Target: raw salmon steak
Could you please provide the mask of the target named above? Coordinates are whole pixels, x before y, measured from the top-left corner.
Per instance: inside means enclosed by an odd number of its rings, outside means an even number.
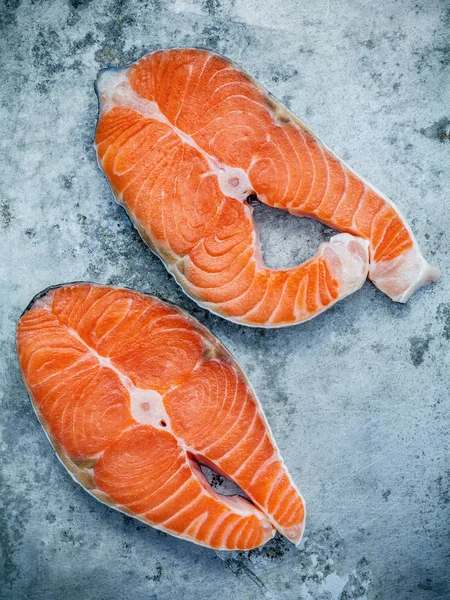
[[[272,538],[276,529],[295,544],[300,541],[304,526],[304,504],[283,463],[257,398],[239,366],[219,341],[193,318],[174,306],[130,290],[81,283],[65,285],[45,291],[34,300],[20,319],[17,331],[18,354],[24,380],[39,419],[60,459],[78,483],[102,502],[170,534],[216,549],[230,550],[255,548]],[[236,483],[248,497],[222,495],[213,490],[200,468],[201,463]]]
[[[184,289],[197,303],[224,317],[246,325],[269,327],[290,325],[310,319],[360,287],[368,274],[375,285],[396,301],[405,302],[416,289],[438,279],[438,271],[427,264],[411,231],[395,205],[361,178],[329,150],[319,138],[242,70],[227,60],[208,51],[191,49],[158,51],[121,70],[104,70],[96,81],[101,111],[95,140],[99,162],[120,202],[145,240]],[[315,218],[342,232],[320,246],[316,256],[295,268],[275,270],[267,268],[262,261],[259,241],[247,197],[255,193],[260,201],[298,216]]]

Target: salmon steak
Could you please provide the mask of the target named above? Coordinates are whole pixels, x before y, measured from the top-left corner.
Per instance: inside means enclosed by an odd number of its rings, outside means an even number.
[[[140,234],[191,298],[212,312],[239,323],[263,327],[286,326],[309,320],[363,285],[368,273],[373,283],[395,301],[405,302],[416,289],[440,278],[438,271],[427,264],[408,225],[394,203],[357,175],[310,130],[248,75],[228,60],[209,51],[192,49],[158,51],[123,69],[101,71],[96,86],[100,110],[95,142],[99,163],[111,185],[117,201],[123,205]],[[255,194],[260,201],[300,217],[312,217],[341,232],[320,246],[316,256],[291,269],[272,269],[265,267],[248,197]]]
[[[301,540],[305,515],[303,500],[287,472],[257,398],[241,369],[217,338],[181,309],[128,289],[79,283],[65,285],[44,291],[34,299],[20,319],[17,330],[17,347],[23,378],[38,417],[57,455],[77,482],[99,500],[160,530],[214,549],[245,550],[256,547],[271,539],[277,530],[296,545]],[[237,484],[247,496],[220,494],[211,487],[199,465],[206,466]]]

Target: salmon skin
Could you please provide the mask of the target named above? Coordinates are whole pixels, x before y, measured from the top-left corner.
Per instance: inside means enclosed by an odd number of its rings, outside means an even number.
[[[75,283],[48,289],[35,298],[20,319],[17,330],[17,347],[22,374],[36,413],[57,455],[76,481],[87,491],[101,501],[160,530],[211,548],[223,550],[247,550],[265,543],[277,530],[297,545],[303,533],[305,513],[303,500],[287,472],[257,398],[241,369],[217,338],[184,311],[157,299],[131,290],[83,283]],[[199,468],[200,463],[235,482],[248,497],[222,495],[214,491]]]
[[[320,139],[248,75],[226,59],[203,49],[156,51],[124,69],[101,71],[96,86],[100,107],[96,144],[99,163],[110,183],[118,202],[124,206],[139,232],[188,295],[206,309],[238,323],[263,327],[285,326],[309,320],[361,286],[368,275],[376,286],[396,301],[405,302],[416,289],[438,279],[440,273],[426,262],[410,229],[394,204],[360,177],[330,151]],[[295,268],[275,270],[264,266],[251,208],[246,198],[255,193],[260,201],[298,216],[314,218],[342,232],[320,246],[316,256]]]

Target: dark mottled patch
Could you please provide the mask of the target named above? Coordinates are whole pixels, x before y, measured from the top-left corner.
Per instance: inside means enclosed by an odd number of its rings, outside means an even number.
[[[231,557],[225,559],[224,563],[228,569],[230,569],[235,575],[239,577],[244,575],[248,577],[264,594],[267,592],[267,588],[263,582],[248,565],[246,558],[242,559],[241,557],[237,558]]]
[[[292,95],[288,94],[282,97],[282,101],[285,106],[289,109],[290,109],[294,98]],[[287,120],[287,117],[286,118]]]
[[[122,544],[122,548],[121,555],[124,557],[129,557],[132,553],[132,548],[130,543],[129,542],[125,542]]]
[[[363,46],[371,50],[375,48],[375,43],[372,39],[368,39],[361,42],[359,43]]]
[[[431,578],[427,577],[427,578],[421,581],[417,586],[418,589],[425,591],[433,591],[433,587]]]
[[[133,525],[134,523],[135,522],[133,518],[125,514],[121,514],[122,518],[124,527],[127,528]]]
[[[450,119],[444,116],[443,118],[435,122],[431,125],[425,128],[420,129],[420,133],[426,137],[430,139],[435,139],[441,142],[446,142],[450,141]]]
[[[278,536],[268,542],[262,547],[261,551],[261,555],[273,560],[282,558],[290,549],[290,545],[288,541],[284,537]]]
[[[125,62],[125,57],[122,49],[116,46],[105,44],[100,49],[95,52],[95,60],[104,68],[111,66],[122,66]]]
[[[122,0],[115,0],[112,4],[109,13],[112,17],[105,23],[99,24],[99,29],[104,33],[104,41],[102,47],[95,52],[95,59],[102,68],[113,66],[122,66],[132,59],[136,59],[134,55],[124,51],[125,39],[124,26],[130,27],[135,23],[136,18],[130,10],[126,1]],[[160,10],[160,2],[156,0],[152,2],[151,10],[153,13]],[[133,47],[133,53],[137,50]]]
[[[382,352],[384,350],[385,346],[380,342],[373,342],[375,343],[371,344],[371,349],[372,349],[378,354]]]
[[[448,46],[429,46],[420,51],[416,51],[415,53],[418,57],[415,64],[417,72],[420,74],[425,70],[436,70],[436,66],[446,68],[450,63],[450,45]]]
[[[440,16],[440,18],[444,26],[449,27],[450,25],[450,7],[446,7],[448,8],[445,8]]]
[[[74,42],[72,46],[72,51],[76,52],[90,47],[95,44],[96,40],[93,33],[92,32],[88,32],[84,37]]]
[[[272,77],[271,77],[274,82],[280,82],[278,81],[286,82],[297,75],[298,75],[298,70],[287,66],[285,67],[272,67]]]
[[[62,56],[60,39],[57,32],[52,29],[41,29],[37,34],[35,42],[32,47],[31,52],[34,66],[43,74],[46,76],[53,76],[64,69],[64,68],[60,60]]]
[[[151,576],[151,579],[156,582],[158,582],[161,580],[163,572],[162,567],[160,564],[157,564],[156,567],[156,571],[155,575]]]
[[[224,32],[224,28],[218,25],[207,25],[203,30],[203,42],[206,47],[212,50],[217,51],[220,49],[223,38]]]
[[[340,596],[340,600],[356,600],[366,596],[372,581],[372,577],[367,558],[364,555],[358,562],[355,570],[349,574],[349,579]]]
[[[18,570],[14,560],[14,555],[16,548],[16,542],[20,542],[20,538],[15,542],[12,535],[10,533],[8,514],[2,509],[0,509],[0,543],[2,550],[3,557],[2,576],[2,581],[4,585],[11,585],[16,579]],[[2,496],[6,493],[6,488],[2,485]]]
[[[428,352],[430,343],[433,338],[431,335],[421,336],[415,336],[410,338],[410,354],[411,360],[414,366],[418,367],[423,363],[426,352]]]
[[[125,64],[129,64],[136,61],[136,59],[140,58],[142,56],[147,53],[147,49],[139,47],[135,45],[131,45],[125,52],[124,50],[125,60]]]
[[[280,404],[287,406],[289,402],[289,397],[285,390],[283,373],[284,373],[283,367],[285,363],[285,357],[281,356],[279,358],[267,362],[266,365],[263,376],[266,382],[266,389],[271,390],[271,398],[275,404]]]
[[[51,524],[55,522],[56,520],[56,516],[54,513],[48,512],[45,516],[46,521]]]
[[[389,489],[386,490],[382,492],[382,496],[385,502],[387,502],[388,501],[391,494],[391,490]]]
[[[240,551],[222,558],[226,566],[238,576],[245,576],[252,580],[265,597],[265,578],[271,569],[266,567],[261,571],[261,559],[267,559],[275,563],[298,564],[298,575],[300,583],[305,583],[309,590],[314,589],[321,585],[326,577],[335,571],[335,565],[342,559],[345,549],[340,539],[331,527],[309,532],[300,549],[295,548],[290,542],[278,534],[263,546],[246,552]],[[363,557],[358,563],[349,580],[350,584],[347,588],[347,599],[357,598],[356,591],[369,589],[371,577],[368,561]],[[292,583],[290,580],[284,588],[289,589]]]
[[[209,15],[214,16],[221,12],[223,5],[221,0],[203,0],[203,6],[206,11]]]
[[[47,82],[44,81],[37,84],[36,85],[36,89],[40,95],[45,95],[48,93],[49,89]]]
[[[84,138],[83,145],[83,149],[86,156],[89,160],[94,161],[96,160],[96,153],[95,148],[92,137],[90,136],[85,136]],[[93,128],[92,124],[89,123],[87,128],[87,132],[88,131],[92,132],[94,128]]]
[[[88,280],[92,280],[93,281],[100,278],[100,277],[102,273],[102,269],[100,265],[95,260],[90,262],[89,263],[87,267],[87,276]]]
[[[346,344],[339,342],[335,344],[334,343],[333,350],[336,356],[340,356],[346,354],[352,348],[352,344]]]
[[[440,581],[434,580],[430,577],[425,577],[418,583],[417,588],[426,592],[433,592],[432,597],[427,593],[426,598],[437,598],[437,600],[447,600],[450,596],[450,592],[449,587],[448,578],[443,572],[443,577]]]
[[[90,4],[92,0],[69,0],[69,2],[70,6],[76,10],[80,8],[86,8]]]
[[[440,502],[445,505],[450,504],[450,469],[443,475],[439,476],[436,480],[438,491],[438,497]]]
[[[443,324],[443,328],[442,335],[446,340],[450,340],[450,303],[442,303],[438,306],[437,313],[437,317],[439,321]]]
[[[9,203],[5,200],[0,203],[0,219],[2,224],[4,228],[8,228],[13,220],[14,218]]]
[[[19,567],[15,559],[15,555],[22,545],[30,512],[30,507],[31,501],[28,496],[19,497],[16,490],[5,480],[3,475],[0,470],[0,488],[2,491],[2,502],[0,502],[0,545],[3,550],[2,554],[3,564],[2,571],[1,588],[4,592],[6,587],[11,587],[17,580],[19,576]],[[16,509],[20,505],[20,510]]]
[[[169,534],[165,532],[160,530],[156,530],[158,536],[161,537],[168,537],[169,535]]]
[[[435,47],[434,50],[438,55],[439,57],[439,61],[442,66],[447,67],[450,63],[450,44],[449,46],[445,46]]]
[[[29,238],[31,239],[35,237],[36,235],[36,230],[33,228],[27,228],[25,231],[25,235]]]
[[[310,562],[310,558],[313,554],[317,559],[317,570],[326,575],[330,572],[333,561],[339,553],[340,541],[335,535],[334,530],[330,527],[318,530],[304,542],[301,552],[305,565]],[[257,556],[263,556],[272,560],[279,560],[286,556],[291,555],[297,551],[288,540],[278,533],[273,539],[266,543],[263,547],[252,550],[248,552],[248,557]]]
[[[4,28],[16,24],[16,12],[20,5],[20,0],[3,0],[2,5],[0,9],[0,32]]]
[[[74,546],[79,546],[80,544],[80,540],[78,536],[75,536],[74,532],[70,529],[66,529],[62,530],[60,535],[61,539],[64,544],[68,544]]]
[[[75,176],[74,172],[69,174],[65,174],[61,176],[61,180],[62,186],[64,189],[69,190],[72,188]]]

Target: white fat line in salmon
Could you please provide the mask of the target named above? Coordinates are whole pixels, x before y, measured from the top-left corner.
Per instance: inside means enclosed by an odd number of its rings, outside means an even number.
[[[144,117],[164,123],[186,144],[192,147],[205,158],[212,170],[202,176],[206,177],[210,174],[216,175],[221,190],[224,195],[244,202],[253,191],[247,174],[243,169],[231,167],[222,163],[203,150],[191,137],[179,129],[171,122],[165,116],[160,110],[156,102],[143,98],[134,91],[128,80],[129,68],[121,71],[105,71],[98,77],[97,86],[101,107],[101,113],[106,113],[115,107],[123,107],[138,113]]]

